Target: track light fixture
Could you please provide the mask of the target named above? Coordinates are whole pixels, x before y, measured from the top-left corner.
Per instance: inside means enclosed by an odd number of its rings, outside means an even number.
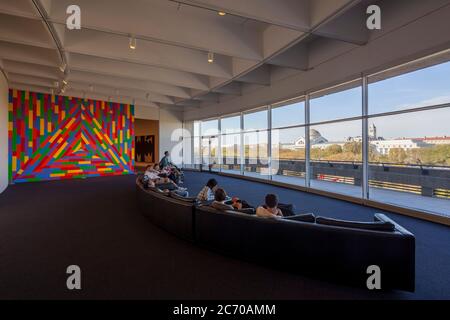
[[[225,16],[226,14],[226,12],[220,11],[218,11],[218,15],[221,16]]]
[[[61,64],[59,68],[59,69],[61,72],[65,72],[65,70],[67,66],[65,62]]]
[[[136,49],[137,41],[135,37],[134,36],[130,36],[129,41],[129,45],[130,49],[134,50]]]
[[[213,63],[214,61],[214,53],[212,52],[208,52],[208,63]]]

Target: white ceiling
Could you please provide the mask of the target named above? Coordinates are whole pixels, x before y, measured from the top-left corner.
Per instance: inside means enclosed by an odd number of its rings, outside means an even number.
[[[363,45],[369,40],[369,33],[364,23],[367,0],[125,0],[0,0],[0,66],[6,73],[11,87],[42,92],[54,92],[66,95],[108,100],[145,106],[173,106],[181,110],[197,108],[204,104],[218,102],[227,97],[241,95],[243,85],[267,86],[271,85],[271,73],[290,70],[303,71],[313,68],[309,57],[310,43],[320,40]],[[66,28],[66,8],[74,3],[81,8],[81,30],[70,30]],[[138,40],[135,51],[129,48],[130,34]],[[208,52],[214,52],[214,63],[207,63]],[[69,83],[62,93],[63,79]],[[225,16],[218,15],[218,11],[227,12]],[[63,64],[67,65],[63,73],[60,68]]]

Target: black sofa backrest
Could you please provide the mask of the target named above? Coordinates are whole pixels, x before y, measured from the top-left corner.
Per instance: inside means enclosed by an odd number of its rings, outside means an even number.
[[[136,185],[138,201],[141,211],[154,224],[182,238],[193,241],[194,213],[194,203],[191,201],[184,201],[184,200],[172,197],[168,194],[163,192],[146,189],[143,188],[142,184],[138,183]]]
[[[413,235],[396,230],[391,232],[346,228],[284,219],[270,219],[230,212],[221,212],[208,207],[198,207],[195,211],[195,239],[200,244],[243,259],[259,262],[294,271],[365,287],[368,276],[367,269],[370,265],[376,265],[380,267],[382,275],[382,287],[413,291],[415,275],[415,239]]]

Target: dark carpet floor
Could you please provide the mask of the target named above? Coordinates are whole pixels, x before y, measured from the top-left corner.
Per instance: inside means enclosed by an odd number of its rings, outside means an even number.
[[[134,185],[135,176],[126,176],[67,181],[59,181],[13,185],[0,195],[0,299],[46,299],[50,298],[79,299],[315,299],[450,299],[450,228],[394,214],[387,214],[414,233],[417,239],[416,260],[416,292],[375,292],[339,285],[284,272],[241,261],[199,248],[188,242],[178,239],[150,224],[137,210]],[[225,177],[216,177],[229,194],[238,195],[255,205],[261,203],[266,192],[277,192],[283,202],[295,203],[298,211],[315,213],[320,215],[370,221],[377,210],[319,196],[253,182]],[[70,291],[66,289],[66,267],[73,264],[79,265],[82,271],[82,291]],[[185,185],[195,194],[200,189],[210,175],[187,172]]]

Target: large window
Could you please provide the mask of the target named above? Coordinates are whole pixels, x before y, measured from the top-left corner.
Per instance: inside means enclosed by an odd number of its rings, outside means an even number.
[[[241,119],[240,115],[221,119],[221,140],[222,160],[222,164],[221,168],[222,172],[235,173],[239,174],[241,171],[241,133],[240,135],[241,127]]]
[[[444,105],[450,103],[450,62],[447,62],[404,74],[396,74],[414,67],[414,65],[376,75],[369,78],[369,113],[378,115],[369,118],[369,197],[373,200],[419,210],[442,213],[449,212],[450,202],[450,107]]]
[[[271,171],[273,180],[303,186],[305,185],[305,106],[304,99],[293,101],[278,106],[272,106],[271,111],[272,130],[271,133]]]
[[[193,124],[194,135],[192,142],[195,163],[207,164],[207,168],[286,183],[348,196],[368,199],[383,203],[449,216],[450,198],[450,72],[449,51],[368,76],[259,109],[234,115],[226,115],[219,120],[215,119]]]
[[[352,196],[361,197],[362,191],[362,94],[361,80],[333,88],[329,92],[324,91],[311,95],[310,105],[311,123],[309,134],[310,142],[310,166],[311,170],[310,179],[310,186],[314,188]],[[346,120],[342,118],[351,118],[359,116],[361,120]]]
[[[219,157],[220,159],[219,148],[219,123],[218,119],[214,119],[207,121],[201,122],[201,161],[202,169],[205,170],[218,171],[220,168],[220,164]]]
[[[243,118],[244,130],[243,136],[244,146],[244,174],[250,176],[254,176],[262,178],[270,178],[269,167],[268,131],[268,112],[266,107],[264,110],[258,111],[251,113],[244,114]]]

